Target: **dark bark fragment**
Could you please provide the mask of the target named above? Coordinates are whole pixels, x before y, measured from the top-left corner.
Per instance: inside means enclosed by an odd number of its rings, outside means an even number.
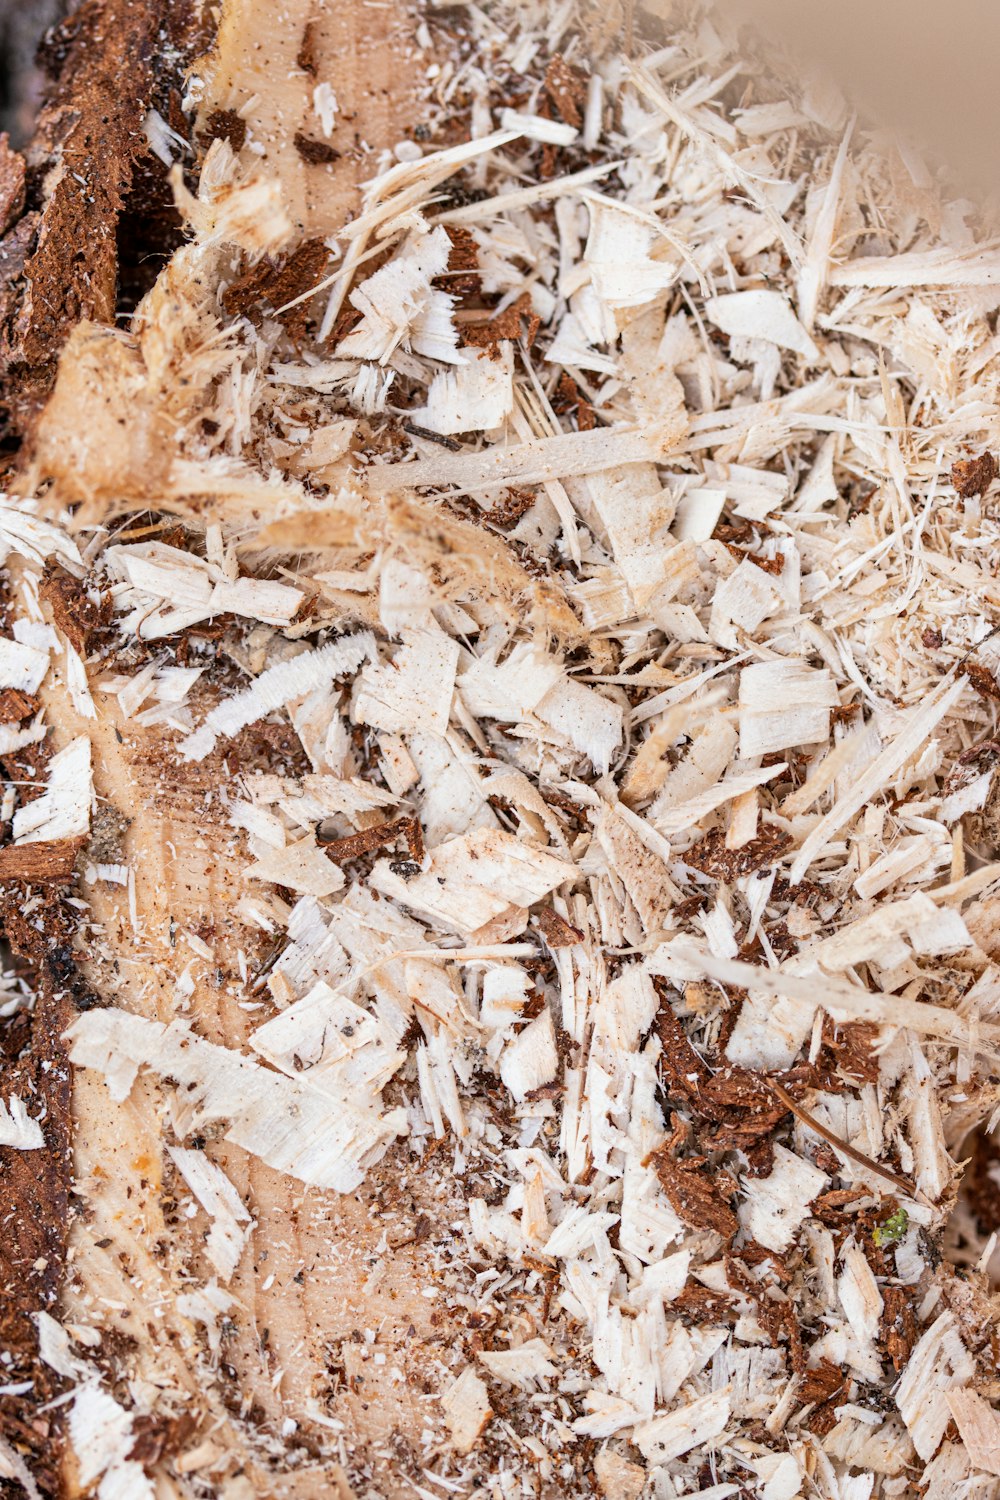
[[[583,123],[583,114],[587,93],[587,83],[585,77],[569,65],[561,55],[557,54],[550,60],[544,79],[544,88],[553,107],[564,121],[578,129]]]
[[[446,271],[434,283],[456,297],[474,295],[480,290],[481,280],[478,245],[470,230],[458,225],[445,225],[451,245]]]
[[[36,713],[40,705],[40,701],[36,694],[30,694],[14,688],[8,688],[0,691],[0,725],[20,722]]]
[[[663,1189],[679,1217],[692,1228],[711,1229],[728,1239],[735,1235],[740,1223],[713,1178],[707,1158],[695,1157],[679,1160],[672,1157],[666,1149],[653,1153],[653,1163]]]
[[[907,1362],[918,1335],[918,1329],[910,1290],[902,1286],[889,1284],[883,1288],[883,1307],[879,1331],[879,1343],[885,1355],[891,1362],[897,1375]]]
[[[782,830],[768,826],[761,834],[739,849],[731,851],[725,847],[725,835],[716,829],[682,855],[685,864],[711,877],[728,883],[777,861],[791,844],[791,837]]]
[[[60,1393],[63,1382],[38,1356],[38,1336],[33,1314],[43,1309],[57,1315],[68,1244],[72,1174],[71,1123],[72,1076],[61,1036],[75,1013],[70,991],[53,972],[53,958],[65,951],[70,972],[76,972],[68,947],[73,919],[55,899],[48,898],[26,918],[22,886],[0,887],[0,928],[16,958],[35,972],[37,987],[36,1005],[25,1028],[28,1037],[19,1055],[0,1066],[3,1097],[20,1096],[34,1118],[41,1116],[45,1147],[32,1152],[0,1147],[0,1213],[5,1227],[0,1242],[0,1345],[12,1360],[4,1368],[5,1382],[33,1381],[30,1392],[0,1402],[0,1434],[22,1454],[43,1493],[58,1494],[64,1408],[44,1412],[45,1405]]]
[[[309,136],[300,131],[295,133],[293,141],[296,150],[300,158],[309,165],[322,165],[331,164],[341,159],[342,153],[327,142]]]
[[[275,259],[266,257],[253,266],[246,267],[227,288],[222,299],[225,310],[231,316],[246,316],[256,323],[265,315],[274,316],[297,343],[306,336],[309,317],[309,301],[305,301],[284,312],[280,311],[286,304],[307,293],[321,281],[328,264],[330,252],[321,239],[312,239],[305,242],[287,257]]]
[[[80,847],[80,840],[30,842],[19,845],[8,845],[0,848],[0,883],[19,882],[23,884],[46,883],[68,883],[73,879],[76,860]]]
[[[966,498],[984,494],[997,476],[998,469],[997,460],[991,452],[984,452],[976,457],[959,459],[952,464],[951,477],[954,488],[961,497]]]
[[[245,143],[247,130],[246,123],[234,110],[215,110],[209,114],[199,138],[202,145],[207,147],[218,138],[228,141],[235,153],[239,152]]]
[[[27,179],[27,210],[0,243],[0,421],[18,433],[40,408],[52,386],[62,345],[77,322],[84,318],[107,324],[114,322],[119,291],[119,224],[133,194],[138,163],[152,160],[142,123],[148,110],[161,102],[168,113],[167,93],[180,79],[187,57],[198,40],[189,0],[87,0],[48,35],[40,57],[51,81],[28,155],[33,167]],[[19,169],[7,159],[6,180]]]
[[[540,319],[532,312],[530,298],[526,292],[508,307],[487,322],[462,324],[460,330],[462,345],[482,348],[494,358],[498,355],[500,342],[511,340],[516,342],[522,335],[522,319],[525,325],[524,336],[526,345],[530,350],[540,325]]]
[[[400,838],[404,841],[412,861],[419,866],[424,856],[423,832],[416,817],[405,817],[364,829],[354,834],[343,837],[326,838],[323,823],[317,829],[317,840],[331,860],[339,865],[374,851],[392,848]]]
[[[108,621],[103,610],[92,602],[80,581],[57,563],[49,563],[45,569],[38,595],[49,607],[53,623],[63,633],[78,652],[86,652],[91,634]]]
[[[551,907],[542,907],[537,914],[538,927],[549,948],[555,948],[572,946],[582,941],[583,935]]]

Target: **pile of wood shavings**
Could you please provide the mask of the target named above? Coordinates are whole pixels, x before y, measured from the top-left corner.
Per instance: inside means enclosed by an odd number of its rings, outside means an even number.
[[[71,1059],[125,1101],[141,1071],[191,1094],[173,1120],[179,1138],[211,1130],[308,1185],[349,1194],[376,1163],[445,1162],[465,1206],[446,1263],[482,1333],[455,1343],[422,1472],[452,1494],[762,1495],[765,1499],[1000,1495],[993,1272],[1000,1007],[995,643],[1000,533],[994,510],[1000,248],[977,242],[969,206],[943,201],[920,165],[859,125],[818,85],[782,92],[706,18],[631,60],[601,49],[592,19],[564,9],[469,12],[457,34],[426,22],[435,62],[420,138],[400,142],[323,273],[289,296],[293,236],[273,184],[215,141],[187,209],[193,233],[140,309],[130,339],[78,329],[38,432],[34,479],[82,492],[69,538],[14,501],[0,519],[16,563],[21,615],[0,655],[6,689],[39,690],[54,650],[82,729],[49,763],[47,794],[13,812],[13,844],[58,846],[90,832],[90,720],[103,693],[186,765],[218,768],[211,812],[235,831],[233,919],[274,946],[238,986],[253,1026],[245,1052],[203,1037],[184,1012],[154,1020],[122,1004],[83,1011],[71,1026]],[[229,1281],[254,1230],[250,1209],[203,1151],[169,1147],[177,1172],[210,1218],[208,1299]],[[110,597],[114,671],[41,619],[33,578],[51,556],[93,604]],[[80,1453],[116,1402],[84,1380],[74,1410]],[[12,1097],[0,1141],[36,1150],[40,1126]],[[148,494],[151,467],[166,540],[118,520]],[[272,728],[273,763],[249,768],[232,753],[243,732]],[[135,891],[128,860],[91,857],[86,880]],[[117,382],[138,420],[125,434],[110,422]],[[35,722],[5,733],[10,753],[41,738]],[[312,330],[287,328],[290,302],[315,309]],[[122,1445],[92,1476],[137,1468]],[[89,413],[67,447],[65,411]]]

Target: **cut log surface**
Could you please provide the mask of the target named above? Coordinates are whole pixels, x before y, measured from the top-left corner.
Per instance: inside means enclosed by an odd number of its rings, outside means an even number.
[[[998,960],[996,578],[997,241],[968,231],[969,213],[813,79],[784,88],[736,50],[724,18],[656,4],[644,40],[628,5],[405,6],[398,0],[84,0],[43,42],[47,92],[23,155],[0,139],[0,395],[6,472],[0,503],[0,924],[11,956],[0,994],[0,1488],[110,1500],[655,1497],[819,1494],[823,1500],[996,1499]]]

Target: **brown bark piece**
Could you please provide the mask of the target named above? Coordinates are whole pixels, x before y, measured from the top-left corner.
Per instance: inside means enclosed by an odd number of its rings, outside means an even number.
[[[101,608],[91,601],[79,580],[58,564],[50,563],[45,570],[38,595],[49,607],[53,621],[78,652],[85,652],[92,632],[105,621]]]
[[[593,407],[580,390],[568,371],[563,371],[553,394],[553,409],[560,414],[575,413],[579,431],[592,430],[596,425],[596,416]]]
[[[25,202],[25,163],[22,156],[11,148],[8,135],[4,132],[0,137],[0,235],[5,235],[24,210]]]
[[[0,724],[19,722],[35,714],[38,710],[40,701],[37,695],[27,693],[15,688],[8,688],[0,691]]]
[[[529,293],[524,293],[500,313],[485,323],[462,323],[460,331],[463,345],[481,348],[495,353],[500,342],[519,339],[522,334],[522,321],[526,323],[525,339],[527,347],[531,348],[540,320],[532,313]]]
[[[736,1318],[736,1307],[732,1298],[690,1281],[671,1305],[672,1309],[685,1322],[699,1327],[733,1323]]]
[[[302,160],[311,165],[328,165],[340,160],[342,153],[328,142],[310,136],[301,131],[295,133],[293,138],[295,148]]]
[[[329,839],[324,837],[321,824],[317,834],[317,840],[334,863],[342,864],[377,850],[385,850],[394,846],[401,837],[405,841],[411,860],[418,864],[422,862],[424,855],[423,833],[416,817],[405,817],[370,827],[348,836]]]
[[[235,152],[239,152],[245,143],[247,131],[246,122],[233,110],[213,110],[208,116],[199,135],[199,140],[206,148],[217,139],[226,140]]]
[[[311,77],[316,77],[318,70],[318,51],[317,30],[314,22],[310,21],[305,25],[296,59],[296,65]]]
[[[0,246],[5,305],[0,333],[0,407],[9,422],[22,423],[38,409],[54,382],[59,353],[71,329],[83,318],[110,325],[115,319],[118,274],[117,230],[140,160],[150,153],[142,123],[165,76],[179,76],[195,36],[192,7],[185,3],[167,6],[160,0],[88,0],[49,35],[42,59],[54,79],[30,149],[34,162],[60,168],[51,174],[52,187],[43,207],[16,225]]]
[[[824,1017],[822,1036],[822,1053],[818,1063],[822,1068],[828,1060],[830,1066],[850,1078],[865,1083],[876,1083],[879,1078],[879,1058],[874,1050],[880,1029],[872,1023],[860,1022],[835,1023],[828,1017]],[[824,1086],[830,1087],[828,1080]]]
[[[952,484],[959,495],[964,498],[983,495],[993,482],[998,472],[997,460],[991,452],[985,452],[975,457],[958,459],[952,464],[951,471]]]
[[[451,245],[446,271],[437,281],[442,288],[457,297],[471,295],[479,291],[481,280],[479,265],[478,245],[471,231],[459,225],[445,225]]]
[[[653,1163],[663,1189],[679,1217],[690,1227],[713,1230],[728,1239],[736,1233],[739,1227],[739,1221],[726,1202],[712,1177],[706,1158],[700,1157],[676,1160],[664,1149],[653,1154]]]
[[[537,501],[537,494],[533,489],[516,487],[508,490],[488,511],[483,513],[483,520],[488,522],[492,527],[504,530],[514,526],[517,522]]]
[[[983,699],[987,701],[1000,701],[1000,686],[993,674],[986,666],[974,661],[965,661],[961,669],[966,675],[976,693]]]
[[[79,840],[64,840],[55,842],[41,841],[0,847],[0,883],[20,882],[25,884],[57,882],[66,883],[72,880],[80,844]]]
[[[299,341],[305,336],[309,311],[308,300],[282,312],[286,304],[307,293],[321,281],[331,253],[321,239],[311,239],[302,244],[288,256],[277,260],[266,257],[252,267],[245,270],[228,287],[222,297],[224,309],[231,315],[245,315],[257,324],[265,314],[276,318],[294,340]]]
[[[725,848],[725,835],[717,829],[683,854],[684,863],[714,878],[729,883],[778,860],[791,843],[791,836],[782,830],[770,826],[740,849],[732,850]]]
[[[551,907],[542,907],[537,914],[538,927],[549,948],[569,947],[581,942],[583,935]]]
[[[817,1363],[806,1370],[799,1391],[799,1397],[803,1403],[819,1403],[829,1400],[841,1390],[847,1379],[844,1371],[827,1359],[820,1359]]]
[[[4,1233],[0,1238],[0,1344],[9,1360],[4,1366],[4,1382],[32,1381],[31,1390],[0,1402],[0,1435],[27,1456],[38,1482],[51,1493],[57,1493],[63,1411],[44,1412],[45,1404],[60,1393],[63,1382],[38,1356],[38,1334],[33,1316],[41,1309],[57,1315],[71,1227],[70,1188],[72,1183],[71,1126],[72,1080],[61,1035],[75,1012],[68,983],[74,976],[71,915],[50,896],[25,917],[23,893],[17,886],[0,885],[0,929],[16,957],[34,973],[37,989],[36,1002],[27,1025],[27,1043],[2,1060],[3,1096],[17,1095],[24,1100],[32,1117],[42,1119],[45,1149],[29,1151],[0,1147],[0,1202],[3,1206]],[[0,1022],[0,1051],[6,1052],[7,1024]]]
[[[663,1050],[661,1067],[670,1093],[693,1101],[711,1078],[711,1071],[692,1046],[680,1021],[673,1010],[667,995],[666,986],[657,985],[661,1000],[655,1023]]]
[[[583,122],[583,107],[586,101],[587,85],[583,76],[570,66],[561,55],[557,54],[550,61],[544,79],[544,89],[554,108],[567,124],[579,129]]]
[[[883,1309],[879,1331],[879,1343],[898,1374],[907,1362],[918,1336],[918,1329],[911,1295],[906,1287],[890,1284],[883,1288]]]
[[[661,1065],[668,1094],[672,1097],[685,1100],[696,1116],[707,1122],[708,1130],[702,1133],[704,1142],[716,1150],[740,1150],[750,1158],[752,1173],[759,1175],[770,1170],[773,1156],[770,1137],[789,1111],[776,1098],[766,1079],[740,1067],[728,1064],[714,1073],[692,1047],[681,1023],[672,1008],[666,986],[660,984],[661,1005],[655,1022],[663,1050]]]

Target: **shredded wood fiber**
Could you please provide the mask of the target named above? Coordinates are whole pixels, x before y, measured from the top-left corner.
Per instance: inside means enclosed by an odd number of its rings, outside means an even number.
[[[239,0],[179,87],[150,100],[142,129],[187,229],[129,319],[90,301],[63,339],[53,394],[28,427],[0,511],[6,590],[0,657],[0,917],[21,966],[0,991],[0,1185],[6,1234],[39,1182],[37,1219],[0,1259],[13,1289],[0,1398],[0,1476],[34,1493],[152,1496],[530,1497],[1000,1500],[1000,1383],[996,1375],[1000,1210],[1000,491],[997,487],[1000,249],[927,171],[812,78],[780,86],[731,37],[723,8],[664,23],[624,54],[617,10],[541,3],[399,10]]]

